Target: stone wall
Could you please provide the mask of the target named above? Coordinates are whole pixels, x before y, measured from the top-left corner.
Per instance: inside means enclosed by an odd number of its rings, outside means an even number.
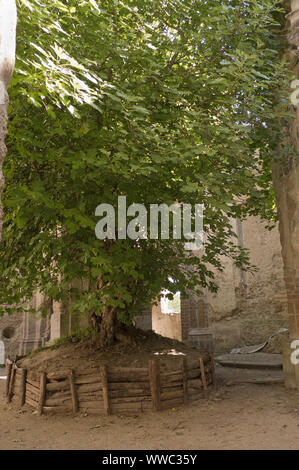
[[[162,313],[161,307],[160,303],[152,308],[152,329],[157,333],[163,336],[179,340],[185,342],[189,342],[190,339],[189,334],[191,329],[205,329],[208,325],[207,309],[203,298],[199,298],[190,292],[187,299],[181,298],[180,301],[180,309],[181,313],[176,313],[172,314],[168,313]]]
[[[181,320],[182,336],[182,340],[187,342],[189,339],[189,333],[191,329],[202,328],[207,328],[208,324],[207,308],[203,298],[199,298],[195,295],[190,293],[188,299],[181,299]]]
[[[50,337],[50,330],[49,317],[42,318],[39,314],[34,315],[30,313],[17,313],[10,315],[5,315],[0,318],[0,340],[4,341],[5,349],[5,354],[6,358],[14,359],[18,355],[25,355],[38,348],[44,346]],[[37,293],[30,302],[28,306],[37,310],[44,301],[44,298],[41,294]]]
[[[152,323],[153,319],[152,318],[152,307],[148,306],[150,307],[147,307],[142,311],[140,315],[137,316],[136,321],[136,327],[137,327],[144,330],[149,330],[154,329]]]
[[[250,262],[257,267],[257,271],[252,273],[246,273],[235,267],[231,259],[223,257],[224,272],[215,271],[215,280],[219,287],[218,293],[214,293],[204,290],[203,295],[199,298],[191,294],[188,299],[181,299],[181,313],[173,316],[162,314],[160,307],[153,307],[153,329],[160,334],[173,338],[178,338],[188,342],[190,330],[198,328],[205,330],[208,326],[213,333],[216,352],[229,351],[233,348],[242,346],[259,344],[283,327],[288,327],[287,305],[280,240],[277,226],[270,231],[266,228],[266,224],[257,217],[251,217],[242,222],[231,220],[240,245],[250,250]]]
[[[160,302],[157,306],[153,306],[152,311],[152,329],[159,334],[163,336],[172,338],[181,341],[182,339],[181,314],[179,313],[168,314],[162,313],[161,308]]]
[[[171,315],[162,314],[160,307],[153,307],[153,329],[162,335],[189,341],[189,331],[195,328],[205,329],[209,326],[214,336],[216,351],[229,351],[233,348],[242,346],[259,344],[267,339],[281,328],[288,327],[287,304],[287,299],[284,280],[283,265],[279,235],[277,226],[270,231],[266,228],[266,224],[257,217],[251,217],[243,222],[237,221],[232,221],[240,245],[250,250],[250,262],[257,267],[257,271],[252,273],[246,273],[235,267],[231,259],[223,258],[224,272],[215,272],[215,280],[220,287],[216,294],[205,290],[200,298],[190,295],[188,299],[181,299],[181,314]]]
[[[13,314],[11,315],[5,315],[0,318],[0,340],[3,341],[5,349],[5,358],[9,358],[14,359],[19,353],[19,347],[23,332],[22,330],[23,318],[23,314]]]
[[[282,146],[289,149],[289,155],[282,161],[276,161],[273,165],[273,180],[278,209],[280,237],[281,241],[285,280],[288,302],[288,308],[290,331],[290,340],[299,340],[299,157],[299,105],[295,106],[290,104],[290,110],[293,114],[294,118],[284,130],[284,139]],[[290,11],[287,16],[288,24],[288,40],[290,45],[287,57],[291,68],[298,80],[299,78],[299,0],[292,0],[290,6]],[[286,379],[286,385],[299,388],[299,365],[295,366],[291,364],[290,357],[291,353],[290,342],[286,346],[284,357],[284,368]]]
[[[251,217],[242,223],[243,229],[243,246],[250,250],[250,262],[257,267],[257,271],[252,273],[241,272],[241,270],[235,267],[232,260],[223,257],[224,271],[219,273],[215,271],[215,280],[219,285],[219,289],[217,293],[205,292],[205,299],[209,307],[209,318],[214,321],[229,318],[245,308],[247,314],[256,313],[269,315],[275,312],[284,314],[286,310],[286,295],[284,283],[283,267],[278,229],[277,227],[270,231],[266,229],[266,224],[257,217]]]
[[[270,231],[266,228],[266,224],[257,217],[251,217],[242,223],[242,239],[238,242],[250,250],[250,262],[257,267],[257,271],[252,273],[246,273],[235,267],[230,259],[223,259],[225,268],[223,272],[214,274],[220,287],[217,294],[205,291],[205,300],[207,304],[209,320],[214,336],[216,347],[219,351],[228,351],[235,347],[258,344],[266,340],[271,335],[283,327],[288,327],[287,306],[287,300],[285,288],[282,258],[278,227]],[[240,232],[237,228],[235,220],[235,230],[240,238]]]

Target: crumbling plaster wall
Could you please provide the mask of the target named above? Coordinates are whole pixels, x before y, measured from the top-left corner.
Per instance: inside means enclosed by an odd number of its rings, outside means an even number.
[[[152,329],[159,334],[163,336],[169,337],[180,341],[182,340],[181,313],[168,314],[162,313],[161,308],[160,302],[157,306],[153,306],[152,311]]]
[[[222,272],[215,271],[215,280],[219,287],[218,293],[212,293],[206,289],[198,300],[192,295],[187,299],[181,299],[181,314],[171,315],[162,314],[160,306],[153,307],[152,314],[152,328],[160,334],[177,339],[188,340],[188,332],[193,328],[210,328],[213,334],[216,351],[228,351],[233,348],[248,345],[253,345],[265,341],[268,337],[282,328],[288,327],[287,304],[287,299],[284,280],[283,265],[278,227],[276,226],[270,231],[266,228],[267,224],[257,217],[250,217],[243,222],[232,220],[233,227],[238,238],[237,243],[250,250],[250,258],[251,264],[257,266],[257,271],[251,273],[243,272],[234,266],[233,260],[226,258],[222,259],[224,268]]]
[[[216,348],[220,351],[227,351],[234,347],[263,342],[280,328],[288,327],[287,308],[287,300],[284,281],[283,266],[278,227],[270,231],[266,228],[266,224],[257,217],[250,217],[242,223],[242,245],[250,250],[250,262],[259,269],[252,273],[245,273],[234,266],[232,261],[227,258],[223,259],[224,271],[220,273],[215,273],[215,279],[220,288],[217,294],[205,291],[205,299],[208,309],[209,320],[214,336]],[[238,232],[235,224],[235,231]]]

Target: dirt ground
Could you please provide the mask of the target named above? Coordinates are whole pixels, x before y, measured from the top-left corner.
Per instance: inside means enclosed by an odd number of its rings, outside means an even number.
[[[281,383],[262,384],[235,383],[254,378],[277,378],[282,376],[279,371],[264,371],[233,369],[217,366],[218,387],[216,391],[210,393],[208,397],[188,406],[157,413],[147,413],[134,417],[121,417],[113,416],[101,418],[92,416],[37,416],[27,404],[21,411],[7,405],[4,396],[5,381],[0,379],[0,450],[22,449],[58,449],[133,450],[137,449],[154,450],[253,449],[299,449],[299,392],[286,390]]]

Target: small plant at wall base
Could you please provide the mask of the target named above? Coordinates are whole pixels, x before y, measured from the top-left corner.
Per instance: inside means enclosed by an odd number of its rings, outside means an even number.
[[[231,218],[251,214],[270,219],[274,217],[269,162],[280,138],[279,120],[285,112],[279,93],[287,79],[284,64],[279,63],[275,32],[279,26],[275,19],[280,3],[267,0],[253,2],[184,0],[180,2],[126,1],[76,1],[44,3],[18,0],[18,30],[16,70],[10,86],[10,119],[5,168],[6,184],[3,196],[5,214],[0,252],[0,297],[6,310],[23,311],[36,290],[57,301],[71,301],[74,312],[88,317],[102,345],[112,344],[119,324],[130,325],[137,314],[164,290],[184,296],[188,290],[199,292],[201,288],[217,289],[211,268],[222,269],[222,256],[229,256],[244,269],[249,267],[248,253],[232,242]],[[177,201],[193,205],[203,203],[205,207],[204,221],[205,245],[200,257],[184,251],[184,240],[130,240],[97,240],[94,233],[97,221],[94,212],[98,204],[106,203],[116,207],[118,195],[126,195],[128,205],[133,203],[170,205]]]
[[[70,342],[74,343],[88,339],[95,339],[96,337],[96,331],[93,327],[90,327],[86,328],[80,328],[75,331],[69,335],[63,336],[59,338],[54,339],[53,346],[52,344],[51,348],[55,348],[60,346],[62,344]]]

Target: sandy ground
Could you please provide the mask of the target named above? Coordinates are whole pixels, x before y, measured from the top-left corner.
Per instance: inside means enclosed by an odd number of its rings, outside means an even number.
[[[38,416],[26,405],[21,411],[6,404],[4,396],[5,381],[0,379],[0,449],[84,449],[107,450],[117,449],[174,450],[233,449],[299,449],[299,392],[285,390],[282,384],[263,385],[239,383],[233,383],[247,378],[278,377],[280,372],[252,371],[224,368],[217,365],[218,386],[216,391],[210,393],[209,397],[201,400],[189,406],[157,413],[149,413],[134,417],[122,417],[112,416],[108,417],[78,416]]]

